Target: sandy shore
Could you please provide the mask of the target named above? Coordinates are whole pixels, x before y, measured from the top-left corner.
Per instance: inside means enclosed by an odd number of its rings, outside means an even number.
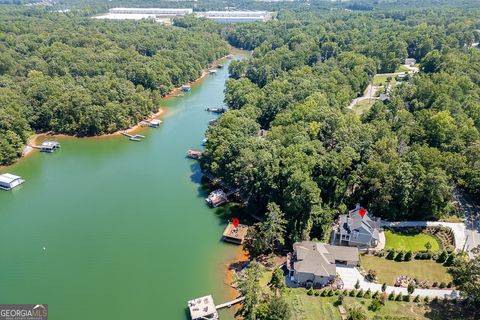
[[[228,294],[228,299],[236,299],[239,295],[239,291],[235,287],[235,278],[236,272],[241,269],[242,264],[249,261],[248,253],[242,249],[244,247],[239,247],[236,256],[225,265],[225,269],[224,280],[225,284],[229,287]]]

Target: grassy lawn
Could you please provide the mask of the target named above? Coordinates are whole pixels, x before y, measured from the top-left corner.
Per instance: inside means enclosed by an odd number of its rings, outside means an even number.
[[[377,271],[378,283],[386,283],[389,285],[393,285],[397,276],[404,275],[421,280],[427,280],[433,282],[443,282],[447,283],[452,281],[452,276],[448,273],[447,269],[440,264],[432,260],[414,260],[406,262],[398,262],[379,257],[366,255],[361,257],[361,263],[364,270],[372,269]]]
[[[436,238],[426,234],[420,233],[413,235],[406,235],[393,232],[389,230],[385,230],[386,244],[385,249],[405,250],[406,251],[410,250],[414,251],[418,251],[425,250],[425,245],[428,241],[432,245],[431,250],[436,251],[440,249],[440,246]]]
[[[312,320],[325,319],[340,320],[341,318],[337,307],[332,304],[337,298],[336,296],[328,297],[308,296],[305,289],[291,289],[285,293],[285,297],[291,307],[292,312],[292,316],[291,320]]]
[[[405,317],[401,319],[430,319],[424,316],[429,312],[430,308],[422,303],[410,303],[406,302],[386,301],[385,305],[379,310],[375,312],[368,310],[368,307],[371,303],[371,299],[363,299],[357,298],[345,297],[344,301],[344,305],[347,310],[352,307],[359,306],[369,315],[369,319],[371,319],[375,316],[380,316],[384,317],[387,316],[394,317],[398,316]]]
[[[385,85],[387,83],[387,79],[390,77],[392,79],[394,79],[395,76],[389,75],[375,75],[373,79],[373,85],[378,86]]]
[[[411,70],[407,67],[403,65],[401,65],[394,71],[397,72],[407,72]]]
[[[371,99],[371,101],[367,100],[360,101],[360,102],[355,105],[352,109],[352,110],[355,114],[360,116],[361,115],[369,110],[373,105],[376,101],[375,99]]]

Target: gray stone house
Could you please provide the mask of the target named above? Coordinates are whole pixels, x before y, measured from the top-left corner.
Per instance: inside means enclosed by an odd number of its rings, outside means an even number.
[[[345,215],[340,215],[338,222],[334,227],[333,234],[333,243],[345,246],[353,246],[371,248],[377,246],[379,239],[380,220],[369,215],[366,209],[357,204],[356,208],[350,211]]]
[[[355,266],[359,263],[358,249],[353,247],[337,246],[311,241],[296,242],[293,246],[293,253],[289,254],[287,258],[287,268],[289,272],[290,280],[300,286],[315,287],[319,287],[324,286],[331,282],[333,282],[336,276],[336,264]]]

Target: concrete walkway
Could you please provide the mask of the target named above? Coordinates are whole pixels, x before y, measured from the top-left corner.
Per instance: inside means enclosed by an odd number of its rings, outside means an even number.
[[[340,277],[344,283],[344,289],[355,289],[355,285],[358,279],[360,284],[360,288],[365,291],[369,289],[371,290],[372,294],[377,291],[381,292],[382,284],[374,283],[366,281],[357,268],[352,267],[348,267],[341,265],[337,265],[336,270]],[[414,298],[417,294],[422,297],[429,296],[427,297],[433,298],[437,297],[439,298],[446,299],[459,298],[460,296],[458,291],[449,289],[415,289],[412,295]],[[393,292],[396,294],[401,293],[404,295],[408,294],[407,288],[401,287],[387,286],[386,293],[389,294]]]
[[[424,221],[410,221],[394,222],[390,222],[382,221],[382,227],[417,227],[438,226],[442,226],[450,228],[453,231],[455,239],[455,249],[462,251],[466,240],[466,234],[465,223],[434,222]]]

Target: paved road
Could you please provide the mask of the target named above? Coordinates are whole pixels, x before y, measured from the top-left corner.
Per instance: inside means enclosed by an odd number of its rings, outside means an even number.
[[[354,106],[360,102],[365,100],[372,99],[378,99],[378,97],[375,97],[376,91],[383,87],[379,86],[374,86],[369,84],[365,90],[363,96],[353,99],[351,103],[348,107],[348,109],[353,109]]]
[[[366,281],[357,268],[337,265],[337,272],[344,283],[344,289],[354,289],[357,281],[358,280],[360,284],[360,288],[365,291],[370,289],[372,293],[377,291],[381,291],[382,284],[374,283]],[[436,297],[444,299],[445,298],[459,298],[460,296],[459,291],[455,290],[447,289],[415,289],[412,295],[414,296],[419,295],[423,297],[427,296],[431,298],[435,298]],[[387,286],[386,292],[389,294],[393,291],[396,294],[401,293],[407,295],[408,293],[407,288],[390,286]]]
[[[464,243],[466,251],[470,253],[471,250],[480,244],[480,211],[478,205],[472,200],[470,196],[458,190],[454,190],[454,197],[458,202],[465,215],[464,226],[465,224],[465,234],[466,238]]]

